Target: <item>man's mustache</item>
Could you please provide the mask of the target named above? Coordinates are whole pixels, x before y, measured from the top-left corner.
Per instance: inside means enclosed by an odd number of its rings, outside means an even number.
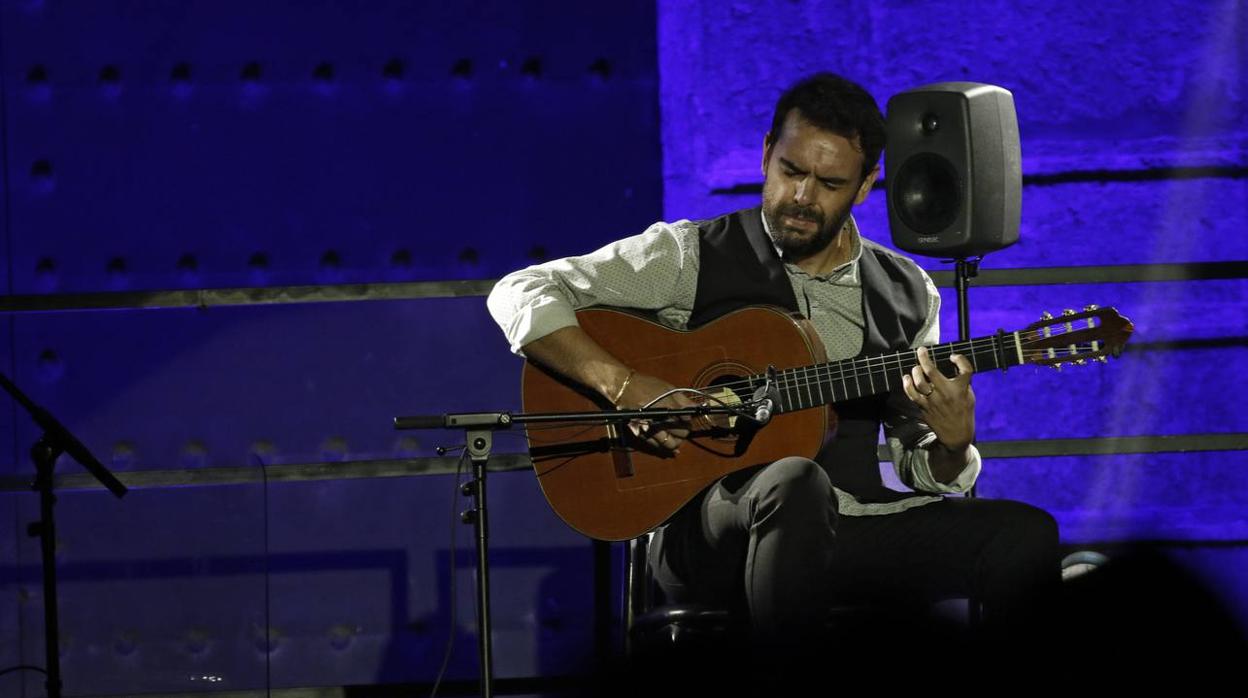
[[[789,204],[791,205],[783,205],[779,208],[778,213],[783,216],[791,217],[797,219],[812,221],[821,224],[823,223],[823,218],[818,211],[814,209],[801,207]]]

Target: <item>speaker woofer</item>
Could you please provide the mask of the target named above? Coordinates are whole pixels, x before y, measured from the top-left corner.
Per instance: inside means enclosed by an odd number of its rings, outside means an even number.
[[[955,168],[946,158],[932,153],[920,153],[906,160],[895,177],[891,190],[893,195],[893,206],[905,225],[922,235],[935,235],[949,228],[959,218],[962,196],[962,184]]]

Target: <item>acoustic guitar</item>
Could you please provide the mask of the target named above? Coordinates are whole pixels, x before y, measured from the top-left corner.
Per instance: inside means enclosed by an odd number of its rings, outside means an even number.
[[[594,539],[613,541],[635,538],[659,525],[708,485],[737,470],[795,455],[813,458],[836,427],[835,403],[900,389],[903,376],[918,363],[914,350],[829,362],[812,324],[800,315],[775,307],[755,306],[734,311],[694,331],[673,330],[626,310],[594,307],[577,312],[578,323],[589,335],[632,369],[664,379],[675,386],[699,388],[703,395],[691,395],[696,402],[740,408],[741,414],[699,415],[690,422],[690,435],[677,454],[651,448],[619,421],[528,426],[529,452],[543,493],[555,512],[572,528]],[[964,354],[978,373],[1028,364],[1056,366],[1085,363],[1118,355],[1134,329],[1130,322],[1111,308],[1086,307],[1081,313],[1068,310],[1058,317],[1047,315],[1023,329],[927,348],[945,375],[954,374],[949,356]],[[600,395],[528,361],[521,372],[524,412],[585,412],[615,409]],[[755,418],[755,398],[766,385],[772,398],[771,418],[762,425]]]

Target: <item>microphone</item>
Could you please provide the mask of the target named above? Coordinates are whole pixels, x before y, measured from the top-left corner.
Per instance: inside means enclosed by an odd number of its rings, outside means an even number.
[[[776,371],[773,365],[769,365],[767,371],[764,385],[754,393],[753,398],[755,409],[753,420],[761,426],[767,424],[771,418],[779,397],[776,382]]]

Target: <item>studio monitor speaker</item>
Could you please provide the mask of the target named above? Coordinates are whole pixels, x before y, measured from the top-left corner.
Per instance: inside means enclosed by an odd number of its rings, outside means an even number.
[[[999,86],[968,82],[948,82],[923,86],[894,95],[887,103],[887,142],[885,150],[885,173],[890,230],[894,245],[902,250],[922,255],[965,259],[1005,248],[1018,241],[1021,203],[1021,157],[1016,114],[1012,94]]]

